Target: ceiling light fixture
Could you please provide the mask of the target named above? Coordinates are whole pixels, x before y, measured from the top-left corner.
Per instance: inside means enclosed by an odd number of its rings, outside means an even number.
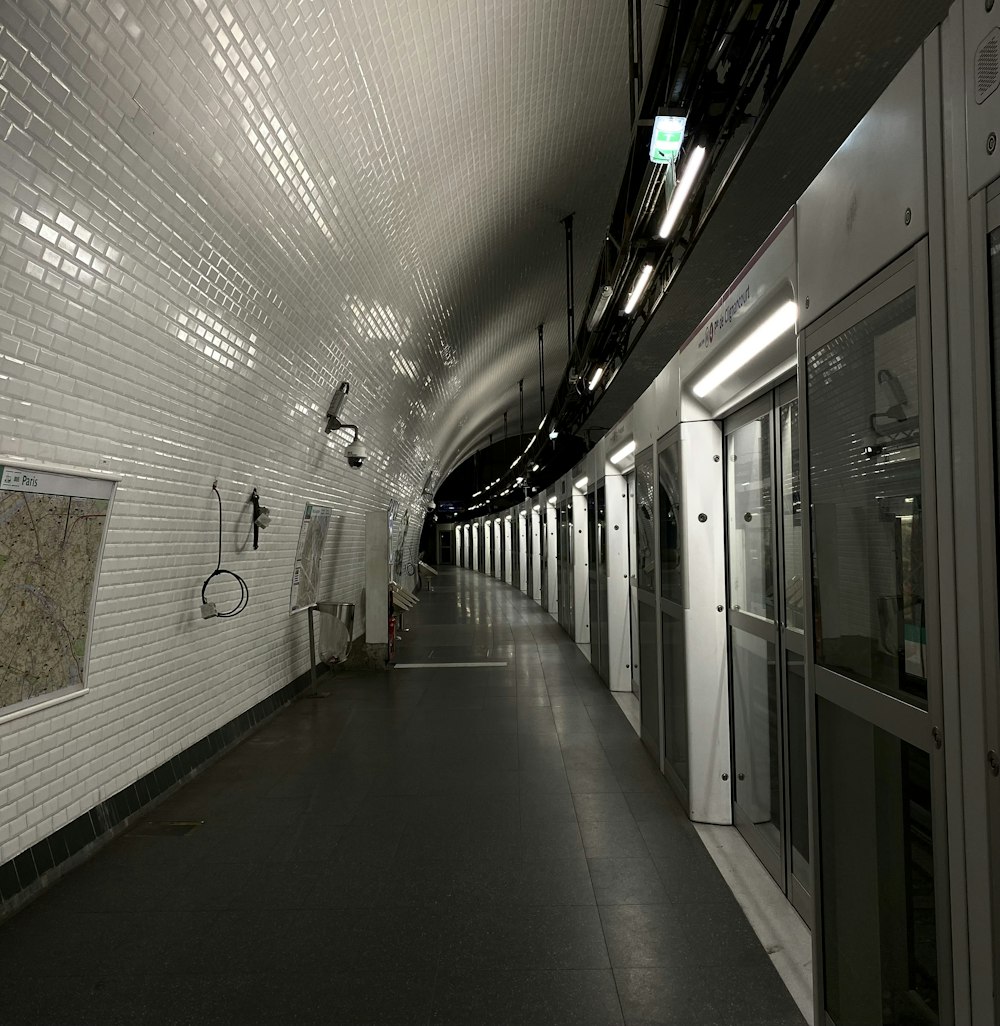
[[[725,357],[692,387],[695,396],[702,398],[727,380],[740,369],[788,330],[795,325],[798,314],[797,304],[793,301],[787,301],[756,328]]]
[[[586,476],[584,476],[575,482],[574,487],[581,491],[586,489],[590,479]]]
[[[604,371],[603,366],[597,366],[588,382],[588,391],[593,391],[603,375]]]
[[[558,436],[559,433],[557,427],[552,427],[549,432],[549,436],[548,436],[550,440],[555,440]]]
[[[610,285],[603,285],[599,291],[597,299],[592,308],[587,318],[586,322],[587,330],[593,332],[600,322],[610,303],[614,293],[614,288]]]
[[[539,512],[541,508],[540,504],[535,504],[532,508],[533,512]]]
[[[646,263],[642,268],[633,288],[629,294],[624,307],[624,314],[631,314],[639,303],[647,287],[653,273],[654,268],[652,263]]]
[[[635,452],[636,446],[636,442],[632,439],[616,452],[610,456],[610,462],[616,466]]]
[[[657,234],[659,238],[664,239],[668,237],[673,230],[679,218],[681,212],[692,190],[706,156],[706,147],[698,146],[685,158],[683,172],[670,198],[664,217]]]

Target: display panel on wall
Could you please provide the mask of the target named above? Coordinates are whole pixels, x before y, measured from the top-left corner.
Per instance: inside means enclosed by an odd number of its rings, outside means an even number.
[[[72,474],[30,470],[20,466],[4,466],[0,475],[0,650],[3,654],[0,672],[0,710],[6,712],[57,693],[85,688],[90,635],[105,531],[115,486],[112,481]]]
[[[290,597],[290,613],[309,608],[317,602],[322,555],[333,511],[331,507],[321,506],[309,503],[304,509],[296,551]]]

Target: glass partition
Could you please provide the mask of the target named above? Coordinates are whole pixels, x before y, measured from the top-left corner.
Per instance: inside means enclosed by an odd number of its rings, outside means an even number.
[[[597,502],[596,514],[597,540],[597,549],[596,584],[598,592],[598,613],[596,628],[599,639],[598,659],[595,664],[602,679],[610,684],[609,620],[608,599],[606,497],[606,487],[603,483],[598,486],[596,494]],[[591,619],[592,635],[595,627],[595,621]]]
[[[803,584],[802,523],[802,507],[800,485],[800,430],[797,398],[778,408],[778,421],[781,473],[781,505],[784,572],[784,625],[794,630],[804,631],[805,623]]]
[[[679,432],[669,443],[661,440],[658,452],[659,522],[660,558],[660,587],[662,596],[683,607],[684,601],[683,572],[682,566],[683,546],[681,512],[681,446]]]
[[[683,547],[680,431],[676,429],[658,440],[657,451],[658,524],[660,579],[660,625],[662,658],[663,738],[665,764],[676,774],[676,781],[685,790],[688,785],[688,720],[686,646],[684,615]]]
[[[926,643],[920,437],[917,378],[916,295],[912,288],[812,353],[807,362],[810,410],[809,417],[816,655],[817,664],[922,708],[927,708]]]
[[[728,551],[730,607],[734,610],[769,620],[774,620],[772,490],[771,413],[769,409],[758,417],[734,429],[728,437],[727,483]]]
[[[587,519],[588,529],[587,533],[588,549],[588,562],[591,570],[596,570],[597,564],[597,536],[598,532],[597,521],[597,509],[595,492],[591,490],[586,496],[587,506]]]
[[[791,873],[805,891],[811,891],[810,870],[809,806],[806,739],[807,739],[805,661],[802,655],[786,650],[785,667],[788,749],[788,820],[791,849]]]
[[[756,828],[758,838],[772,849],[774,864],[780,864],[782,840],[782,780],[779,697],[775,642],[732,627],[730,632],[733,708],[733,746],[736,772],[735,797],[740,810]]]
[[[637,584],[640,589],[655,593],[655,544],[653,520],[654,512],[654,471],[652,446],[637,456],[635,467],[636,491],[636,570]]]
[[[824,972],[827,1011],[838,1026],[913,1026],[938,1023],[938,969],[935,911],[935,863],[932,836],[931,769],[929,755],[821,697],[817,701]]]

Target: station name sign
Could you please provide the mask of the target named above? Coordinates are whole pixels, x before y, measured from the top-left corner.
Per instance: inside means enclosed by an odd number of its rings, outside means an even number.
[[[3,466],[0,475],[0,491],[10,491],[40,493],[87,498],[109,499],[114,487],[113,482],[90,477],[33,470],[18,466]]]
[[[728,297],[722,302],[704,326],[702,335],[697,344],[697,348],[706,349],[712,346],[714,342],[718,340],[732,323],[734,319],[751,301],[751,287],[748,282],[735,296]]]

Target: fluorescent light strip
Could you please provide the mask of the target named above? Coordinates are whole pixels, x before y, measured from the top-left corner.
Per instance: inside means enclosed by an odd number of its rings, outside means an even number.
[[[686,157],[683,173],[671,196],[662,222],[658,233],[659,239],[667,238],[673,230],[693,187],[706,155],[706,147],[698,146]]]
[[[589,482],[589,478],[586,476],[579,478],[575,483],[574,487],[580,490],[584,490],[587,486]]]
[[[647,263],[643,267],[627,299],[624,309],[624,313],[631,314],[641,299],[652,275],[654,268],[651,263]]]
[[[636,446],[636,442],[632,440],[610,456],[610,462],[616,466],[635,452]]]
[[[598,366],[595,370],[591,378],[588,383],[588,390],[593,391],[603,375],[604,371],[603,366]]]
[[[692,387],[693,394],[701,399],[728,379],[796,323],[798,312],[796,303],[788,300],[754,330],[711,370]]]
[[[541,431],[547,420],[547,416],[544,416],[537,426],[536,432]]]

